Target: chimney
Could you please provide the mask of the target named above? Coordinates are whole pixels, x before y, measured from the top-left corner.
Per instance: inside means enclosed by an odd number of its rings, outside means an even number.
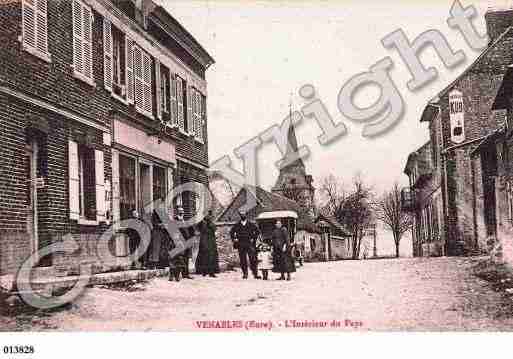
[[[485,15],[485,17],[488,35],[491,42],[495,41],[500,35],[506,31],[508,27],[513,26],[513,7],[507,7],[505,8],[490,8]]]

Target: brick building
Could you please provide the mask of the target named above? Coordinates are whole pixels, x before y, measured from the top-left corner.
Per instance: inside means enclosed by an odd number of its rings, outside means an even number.
[[[409,207],[415,212],[414,245],[414,255],[465,255],[490,252],[490,239],[495,236],[493,207],[496,199],[494,178],[495,164],[492,153],[482,153],[485,146],[480,144],[505,125],[506,110],[497,105],[497,96],[507,78],[510,67],[513,63],[513,31],[510,27],[513,23],[513,10],[491,10],[485,15],[490,43],[476,61],[426,106],[420,121],[429,123],[430,150],[422,149],[409,156],[406,172],[412,187],[407,196],[411,201]],[[426,164],[426,158],[431,158],[424,167],[429,168],[426,182],[418,184],[413,170],[416,157]],[[435,203],[436,210],[424,210],[430,207],[430,203]],[[422,243],[432,243],[439,240],[439,244],[422,246]],[[432,220],[437,214],[438,220]],[[476,152],[484,154],[479,157]],[[432,190],[432,195],[426,196]]]
[[[162,198],[176,185],[193,180],[207,185],[208,147],[206,107],[207,87],[205,72],[214,61],[198,42],[163,8],[148,0],[0,0],[0,169],[0,274],[12,273],[32,252],[70,233],[81,246],[72,256],[53,255],[41,259],[40,265],[55,265],[63,260],[73,273],[80,263],[94,263],[99,271],[126,264],[129,246],[125,236],[113,236],[109,250],[119,258],[113,263],[99,263],[96,244],[99,235],[112,223],[129,217],[155,199]],[[194,210],[195,200],[186,193],[176,200],[182,202],[189,214]]]

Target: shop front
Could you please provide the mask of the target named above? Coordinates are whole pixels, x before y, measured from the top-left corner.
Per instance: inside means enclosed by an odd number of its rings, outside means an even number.
[[[169,141],[148,134],[143,130],[116,119],[113,124],[112,167],[112,219],[116,235],[115,253],[120,265],[128,265],[128,255],[134,251],[138,244],[137,235],[126,228],[121,227],[118,222],[132,218],[140,218],[145,214],[152,214],[154,207],[153,203],[160,200],[165,201],[168,209],[173,200],[166,195],[173,189],[173,174],[176,168],[175,145]],[[134,267],[141,267],[144,260],[140,260]]]

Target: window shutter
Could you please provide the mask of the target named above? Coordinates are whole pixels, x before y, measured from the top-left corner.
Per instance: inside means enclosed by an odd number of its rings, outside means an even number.
[[[111,167],[112,169],[112,215],[113,225],[117,226],[120,220],[120,189],[119,166],[119,151],[114,149],[112,151]]]
[[[157,114],[157,118],[161,120],[162,118],[163,105],[162,101],[161,84],[161,77],[160,62],[157,60],[155,60],[155,69],[156,91],[156,96]]]
[[[193,90],[191,86],[187,86],[187,129],[190,134],[194,134],[194,129],[193,110],[193,99],[192,90]]]
[[[104,18],[103,23],[103,34],[104,56],[104,84],[105,88],[110,92],[112,91],[113,73],[113,46],[112,31],[111,22],[106,18]]]
[[[167,186],[166,201],[166,205],[168,209],[168,210],[170,214],[172,209],[173,203],[172,192],[174,188],[173,177],[173,169],[172,167],[168,167],[167,172]]]
[[[79,73],[83,74],[84,69],[83,64],[83,57],[82,40],[83,36],[82,19],[82,6],[80,2],[75,0],[73,2],[73,48],[74,70]]]
[[[143,66],[142,51],[138,46],[134,46],[133,49],[134,72],[135,92],[135,103],[136,109],[142,112],[144,109],[143,78],[142,80],[143,74]]]
[[[184,109],[183,87],[183,80],[179,77],[177,77],[176,86],[177,93],[178,111],[178,124],[179,128],[183,131],[185,130]]]
[[[104,155],[103,151],[99,150],[95,150],[95,166],[96,188],[96,216],[98,222],[104,222],[105,220],[106,207],[105,194],[105,186],[104,163]]]
[[[199,112],[198,125],[197,134],[198,132],[198,139],[203,142],[204,138],[203,133],[204,135],[204,128],[205,120],[204,122],[205,114],[205,97],[200,93],[198,93]]]
[[[195,134],[196,138],[201,139],[200,135],[201,125],[201,95],[199,91],[195,91],[196,99],[196,115],[195,122],[196,120],[195,129]]]
[[[125,48],[126,56],[126,81],[127,91],[126,89],[127,99],[128,103],[134,104],[134,68],[133,43],[132,39],[126,36],[126,44]]]
[[[175,76],[170,76],[170,105],[171,119],[170,123],[173,127],[178,125],[178,115],[177,94],[177,81]]]
[[[68,156],[69,185],[69,203],[70,219],[75,220],[79,220],[80,215],[79,196],[79,167],[78,148],[78,144],[73,141],[69,141],[68,148],[69,151]]]
[[[35,0],[24,0],[22,3],[22,34],[23,44],[29,47],[34,48],[36,47],[36,8]]]
[[[143,60],[143,86],[144,108],[144,112],[148,114],[152,115],[153,108],[152,103],[153,98],[152,97],[152,61],[151,57],[147,54],[143,52],[142,54]]]
[[[37,0],[36,11],[36,28],[37,50],[41,52],[46,54],[48,51],[48,43],[47,39],[48,37],[47,14],[47,0]]]
[[[83,75],[90,79],[93,79],[92,72],[92,36],[92,22],[93,16],[90,8],[83,5],[82,11],[83,33],[83,47],[84,71]]]

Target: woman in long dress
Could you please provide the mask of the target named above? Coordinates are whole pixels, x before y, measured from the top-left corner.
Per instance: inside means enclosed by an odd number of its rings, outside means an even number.
[[[211,277],[215,278],[216,274],[220,272],[218,251],[215,234],[216,232],[216,227],[212,220],[212,214],[210,210],[209,213],[205,218],[198,226],[200,234],[199,250],[196,262],[196,273],[204,276],[208,275]]]
[[[276,227],[273,232],[272,236],[273,252],[273,256],[275,264],[275,267],[273,271],[282,274],[278,280],[291,280],[291,273],[296,271],[294,261],[291,255],[291,249],[288,230],[282,226],[281,220],[277,220]],[[287,273],[287,277],[285,279],[285,273]]]

